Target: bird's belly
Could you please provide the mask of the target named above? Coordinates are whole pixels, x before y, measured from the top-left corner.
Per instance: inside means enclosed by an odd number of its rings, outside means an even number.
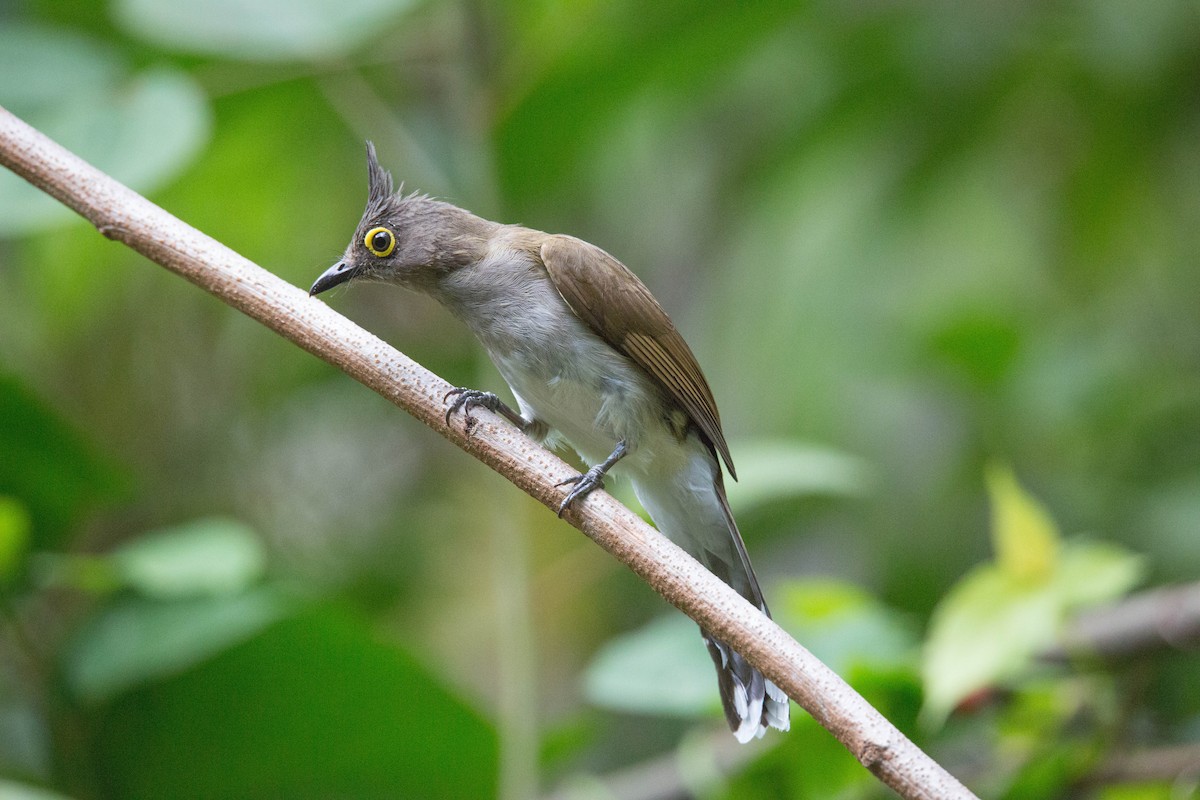
[[[549,382],[534,380],[509,380],[509,384],[526,414],[545,423],[564,438],[590,463],[597,463],[607,457],[621,438],[621,432],[608,425],[601,425],[601,411],[605,401],[592,387],[569,379],[560,378]]]
[[[542,421],[559,434],[589,463],[598,463],[609,456],[619,441],[625,441],[631,452],[621,463],[623,470],[635,474],[651,469],[670,451],[681,449],[665,423],[666,411],[661,395],[644,374],[605,344],[591,348],[578,348],[567,358],[493,355],[497,367],[516,396],[524,416]]]

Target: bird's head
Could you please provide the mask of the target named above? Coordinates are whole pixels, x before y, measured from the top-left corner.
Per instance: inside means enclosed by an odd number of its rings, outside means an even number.
[[[369,192],[366,207],[352,239],[341,259],[319,276],[310,289],[310,295],[315,295],[341,284],[359,279],[390,283],[417,290],[428,289],[445,273],[470,261],[486,235],[488,223],[452,205],[415,193],[407,195],[393,189],[393,177],[379,164],[373,144],[367,142]]]

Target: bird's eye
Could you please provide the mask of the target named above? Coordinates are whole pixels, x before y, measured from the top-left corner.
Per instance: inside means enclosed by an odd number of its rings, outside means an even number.
[[[364,238],[364,245],[374,255],[381,258],[386,257],[392,253],[396,244],[394,235],[389,229],[382,227],[376,227],[367,232]]]

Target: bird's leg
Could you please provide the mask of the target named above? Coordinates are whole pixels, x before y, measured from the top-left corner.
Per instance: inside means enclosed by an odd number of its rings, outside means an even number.
[[[558,487],[574,483],[574,488],[570,491],[560,505],[557,516],[561,517],[568,507],[576,501],[580,500],[593,490],[603,488],[605,475],[618,461],[628,453],[627,443],[623,440],[618,442],[612,453],[601,463],[593,466],[584,473],[567,479],[557,484]]]
[[[453,397],[446,412],[445,421],[449,427],[451,415],[462,409],[466,418],[465,424],[468,435],[473,427],[474,419],[470,414],[471,410],[477,407],[482,407],[499,414],[525,432],[538,438],[545,437],[544,425],[536,421],[527,420],[506,404],[495,393],[462,387],[449,390],[444,396],[443,403]]]
[[[504,403],[495,393],[467,388],[460,387],[449,390],[443,397],[443,403],[453,397],[446,412],[445,421],[449,426],[451,416],[461,409],[466,417],[468,430],[471,426],[472,419],[469,412],[477,407],[482,407],[501,415],[517,426],[522,428],[526,427],[526,422],[519,414]]]

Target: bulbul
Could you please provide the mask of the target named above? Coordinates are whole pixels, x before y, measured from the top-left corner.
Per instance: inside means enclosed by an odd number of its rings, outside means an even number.
[[[656,299],[635,275],[608,253],[579,239],[488,221],[453,205],[418,195],[394,191],[391,175],[380,166],[373,145],[367,144],[369,196],[361,221],[342,259],[322,274],[309,290],[312,296],[352,280],[384,282],[431,295],[467,325],[483,345],[517,401],[519,414],[490,392],[458,388],[447,395],[448,415],[482,406],[502,414],[539,441],[563,437],[591,467],[566,483],[573,484],[558,513],[602,485],[605,474],[618,463],[658,529],[769,616],[769,612],[726,498],[719,459],[736,478],[713,395],[692,352]],[[768,726],[788,730],[789,699],[733,649],[701,630],[717,672],[725,717],[739,742],[763,736]]]

